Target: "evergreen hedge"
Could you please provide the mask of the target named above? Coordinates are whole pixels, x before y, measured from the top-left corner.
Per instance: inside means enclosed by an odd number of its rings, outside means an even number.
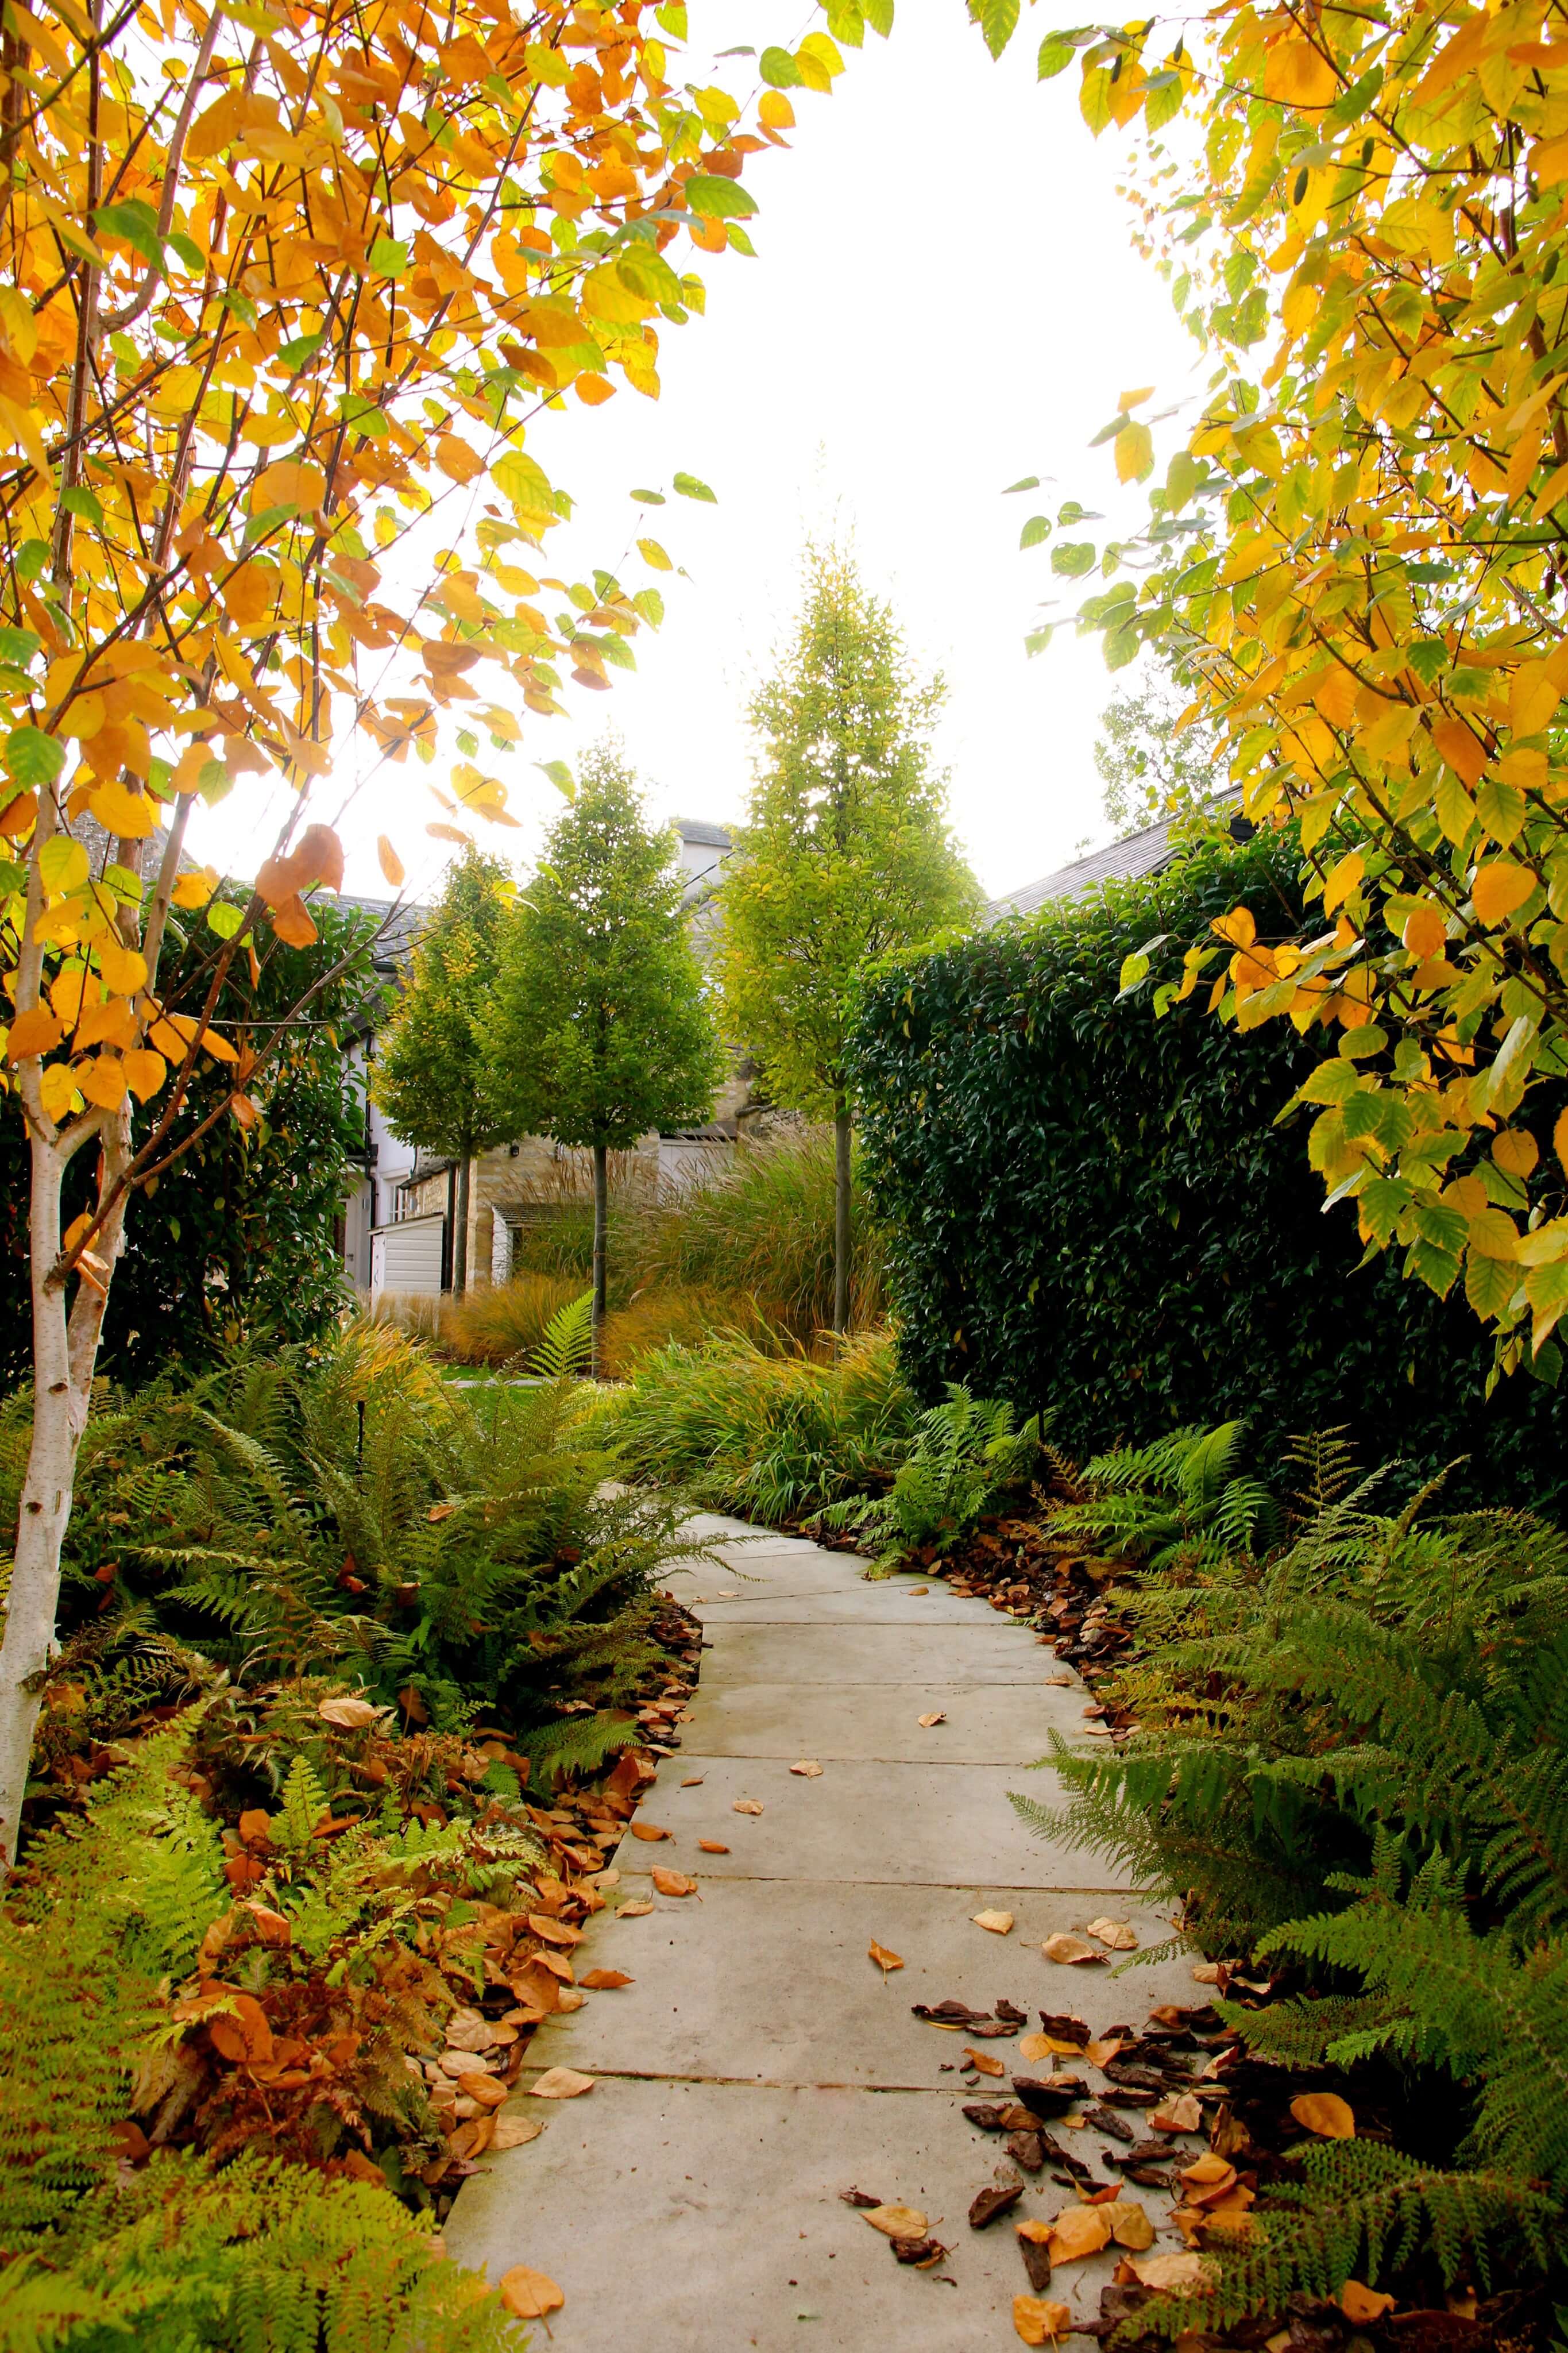
[[[1404,1272],[1397,1250],[1363,1263],[1351,1205],[1328,1210],[1306,1156],[1305,1113],[1278,1126],[1277,1115],[1324,1048],[1280,1020],[1244,1036],[1205,1013],[1207,988],[1156,1020],[1146,987],[1118,1002],[1122,957],[1163,932],[1185,944],[1230,905],[1247,902],[1266,935],[1296,918],[1299,855],[1288,837],[1200,845],[1167,871],[992,931],[886,959],[864,981],[853,1044],[868,1196],[885,1229],[889,1288],[906,1375],[929,1398],[949,1378],[1052,1412],[1056,1440],[1076,1454],[1161,1435],[1174,1425],[1247,1416],[1263,1459],[1293,1433],[1345,1423],[1369,1465],[1396,1455],[1426,1471],[1468,1455],[1452,1494],[1546,1502],[1565,1484],[1565,1398],[1524,1375],[1484,1394],[1492,1352],[1486,1332],[1458,1293],[1444,1302]]]

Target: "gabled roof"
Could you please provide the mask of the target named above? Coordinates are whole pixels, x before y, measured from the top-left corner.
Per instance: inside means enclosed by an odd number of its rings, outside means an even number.
[[[674,821],[682,841],[700,846],[727,849],[732,847],[732,836],[730,828],[711,821],[677,818]]]
[[[1012,916],[1027,916],[1054,902],[1070,901],[1111,880],[1136,880],[1159,871],[1179,854],[1180,845],[1172,839],[1172,823],[1167,818],[1077,860],[1037,881],[990,902],[986,910],[987,920],[993,923]]]

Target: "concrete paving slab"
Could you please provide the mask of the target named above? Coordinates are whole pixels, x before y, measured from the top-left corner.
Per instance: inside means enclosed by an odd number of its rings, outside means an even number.
[[[917,2353],[973,2353],[978,2346],[1013,2344],[1012,2296],[1028,2289],[1011,2222],[1077,2202],[1043,2175],[1029,2182],[1016,2213],[976,2233],[964,2219],[973,2194],[1008,2168],[996,2145],[962,2119],[956,2094],[881,2094],[855,2089],[774,2091],[707,2084],[610,2078],[571,2104],[520,2103],[547,2124],[539,2139],[492,2160],[464,2189],[443,2235],[452,2255],[497,2277],[516,2262],[542,2270],[563,2288],[565,2308],[550,2316],[551,2345],[563,2353],[625,2346],[639,2353],[860,2353],[896,2346]],[[921,2210],[951,2254],[932,2274],[898,2265],[889,2246],[839,2196],[850,2187]],[[1091,2318],[1112,2264],[1104,2255],[1058,2269],[1049,2293]],[[1100,2170],[1093,2136],[1084,2132],[1074,2142]],[[1156,2244],[1173,2251],[1180,2243],[1167,2226]]]
[[[938,1585],[922,1592],[889,1584],[857,1581],[847,1589],[826,1582],[812,1585],[792,1577],[769,1580],[763,1588],[749,1585],[738,1594],[694,1595],[685,1603],[708,1629],[720,1624],[826,1625],[842,1623],[920,1627],[934,1624],[973,1626],[973,1603]]]
[[[1076,1894],[1065,1904],[1057,1894],[989,1886],[950,1888],[710,1879],[703,1883],[704,1904],[655,1897],[655,1914],[636,1918],[597,1917],[577,1956],[579,1973],[595,1967],[625,1970],[636,1982],[618,1990],[590,1994],[583,2010],[547,2021],[530,2048],[539,2065],[796,2086],[857,2084],[889,2089],[951,2089],[966,2040],[913,2018],[911,2005],[955,1999],[984,2011],[1002,1998],[1028,2011],[1032,2029],[1042,2009],[1076,2014],[1099,2033],[1115,2022],[1138,2023],[1154,2001],[1201,2002],[1184,1957],[1142,1966],[1132,1972],[1052,1964],[1041,1952],[1044,1937],[1061,1926],[1082,1928],[1105,1910],[1131,1922],[1145,1949],[1171,1941],[1169,1921],[1157,1909],[1114,1894]],[[1023,2073],[1040,2072],[1001,2038],[979,2046]],[[1012,1911],[1016,1926],[1005,1937],[973,1925],[980,1910]],[[867,1949],[872,1940],[899,1954],[906,1966],[884,1978]],[[612,1900],[653,1895],[651,1882],[626,1874]]]
[[[1045,1674],[1057,1671],[1053,1655],[1026,1629],[1009,1622],[996,1623],[986,1611],[981,1622],[963,1624],[913,1624],[907,1628],[844,1624],[790,1627],[750,1626],[714,1620],[707,1629],[716,1646],[702,1666],[705,1680],[716,1665],[728,1684],[795,1683],[807,1687],[850,1684],[930,1684],[952,1682],[1043,1684]]]
[[[827,1880],[918,1884],[963,1884],[976,1880],[1019,1888],[1104,1888],[1120,1883],[1106,1864],[1088,1853],[1038,1838],[1021,1821],[1007,1795],[1020,1777],[1011,1767],[856,1761],[825,1764],[820,1778],[795,1775],[787,1760],[703,1757],[689,1746],[643,1799],[638,1824],[666,1828],[673,1836],[657,1847],[628,1833],[613,1858],[623,1873],[661,1861],[700,1877]],[[1029,1792],[1046,1805],[1060,1802],[1059,1783],[1048,1769],[1031,1776]],[[765,1811],[755,1818],[732,1811],[735,1799],[762,1801]],[[697,1843],[705,1839],[728,1845],[727,1855],[704,1854]],[[680,1787],[686,1777],[701,1777],[699,1787]]]
[[[1032,1766],[1047,1752],[1050,1730],[1073,1738],[1083,1732],[1087,1692],[1076,1678],[1067,1686],[1019,1684],[846,1685],[813,1688],[793,1683],[734,1685],[710,1675],[697,1689],[690,1723],[680,1727],[692,1753],[777,1758],[875,1759]],[[945,1723],[921,1729],[921,1715],[944,1714]],[[1028,1792],[1026,1775],[1017,1785]]]
[[[616,1901],[652,1900],[650,1914],[596,1915],[577,1954],[578,1968],[623,1968],[636,1981],[544,2026],[530,2052],[531,2070],[568,2063],[595,2078],[594,2092],[567,2105],[517,2093],[512,2105],[547,2126],[539,2140],[483,2163],[458,2198],[444,2234],[454,2255],[499,2274],[524,2262],[556,2278],[568,2298],[550,2334],[564,2353],[625,2343],[643,2353],[850,2353],[889,2343],[917,2353],[970,2353],[981,2343],[1013,2343],[1011,2301],[1026,2284],[1009,2218],[977,2234],[964,2219],[973,2192],[1009,2169],[1001,2147],[962,2118],[963,2042],[911,2019],[920,1999],[1071,2010],[1097,2028],[1140,2021],[1154,2000],[1193,2000],[1197,1990],[1179,1957],[1122,1978],[1046,1963],[1042,1938],[1102,1912],[1132,1919],[1146,1942],[1166,1934],[1158,1914],[1121,1889],[1104,1861],[1033,1837],[1007,1801],[1012,1788],[1051,1800],[1055,1777],[1028,1771],[1052,1728],[1085,1737],[1083,1689],[1026,1630],[928,1579],[867,1585],[859,1560],[785,1537],[752,1548],[742,1523],[704,1514],[691,1534],[723,1549],[672,1586],[705,1620],[704,1669],[683,1752],[664,1761],[638,1820],[673,1832],[668,1841],[622,1841]],[[931,2274],[903,2268],[837,2193],[851,2185],[924,2209],[951,2255]],[[1051,2291],[1090,2317],[1111,2264],[1105,2257],[1059,2270]],[[700,1894],[675,1900],[651,1892],[650,1866],[662,1860],[697,1877]],[[1027,2185],[1019,2212],[1049,2215],[1069,2197],[1044,2176]],[[1012,1935],[994,1937],[971,1921],[984,1908],[1014,1912]],[[885,1981],[866,1955],[872,1937],[905,1960]],[[1074,2146],[1104,2176],[1097,2137],[1085,2127]],[[791,1776],[789,1763],[812,1757],[821,1777]],[[734,1813],[736,1797],[761,1800],[760,1817]],[[1014,2042],[988,2045],[1005,2065]]]

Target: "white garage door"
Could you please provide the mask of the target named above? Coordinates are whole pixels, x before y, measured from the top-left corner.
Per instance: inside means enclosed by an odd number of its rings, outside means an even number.
[[[372,1235],[372,1303],[383,1294],[438,1297],[441,1293],[446,1220],[444,1213],[435,1212],[424,1216],[398,1221],[376,1229]]]

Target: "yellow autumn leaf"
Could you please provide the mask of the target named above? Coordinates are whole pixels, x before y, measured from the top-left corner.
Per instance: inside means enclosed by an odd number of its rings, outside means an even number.
[[[1512,860],[1500,859],[1477,868],[1471,885],[1471,898],[1478,919],[1489,927],[1502,923],[1528,900],[1538,885],[1534,875]]]

